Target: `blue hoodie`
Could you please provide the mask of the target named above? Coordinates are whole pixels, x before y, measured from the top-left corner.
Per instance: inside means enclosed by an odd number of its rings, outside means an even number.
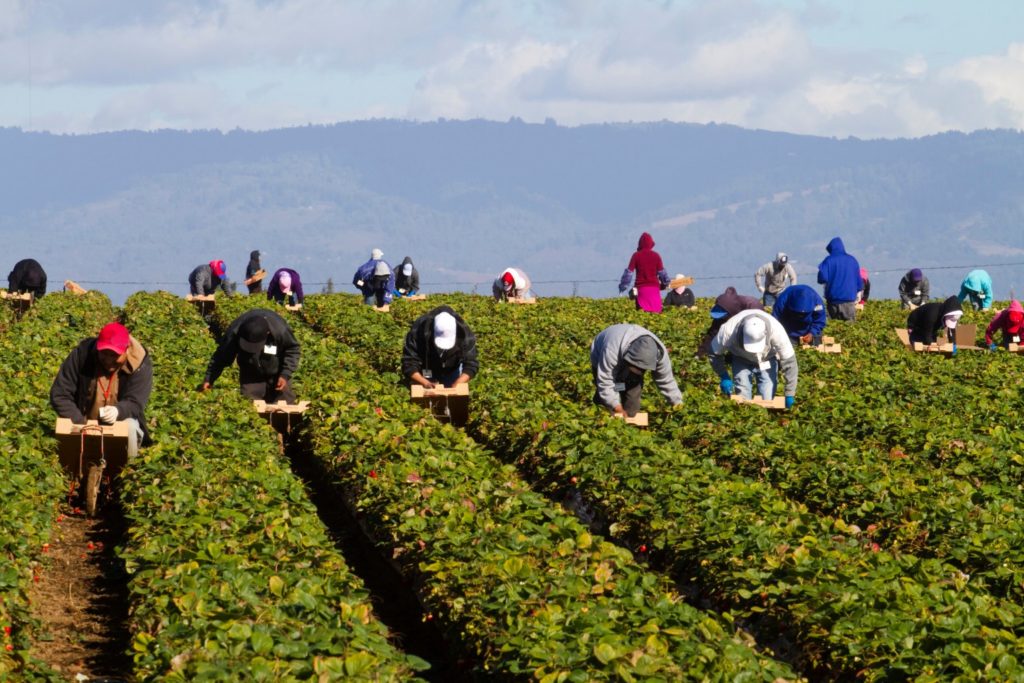
[[[783,324],[789,336],[793,338],[798,338],[808,334],[815,336],[821,336],[825,327],[827,318],[823,300],[814,289],[807,285],[797,284],[788,287],[779,294],[772,309],[772,315]]]
[[[984,310],[989,310],[993,302],[992,281],[988,273],[984,270],[972,270],[963,280],[958,298],[961,304],[969,297],[971,304]]]
[[[817,282],[824,285],[825,299],[830,303],[841,303],[856,302],[858,293],[863,289],[863,281],[860,275],[860,267],[857,259],[846,253],[843,243],[839,237],[835,237],[827,245],[828,256],[819,265]]]

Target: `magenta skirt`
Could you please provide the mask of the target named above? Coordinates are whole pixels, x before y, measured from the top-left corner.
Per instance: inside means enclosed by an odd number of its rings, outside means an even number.
[[[662,312],[662,301],[660,288],[657,286],[639,286],[637,289],[636,305],[637,309],[649,312],[658,313]]]

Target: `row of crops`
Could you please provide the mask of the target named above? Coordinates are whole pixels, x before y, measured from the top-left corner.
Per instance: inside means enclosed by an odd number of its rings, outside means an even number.
[[[499,307],[475,297],[446,298],[474,327],[485,370],[475,384],[470,431],[479,441],[518,465],[543,490],[559,496],[573,489],[598,509],[611,536],[627,547],[653,549],[651,560],[725,612],[742,618],[766,645],[777,645],[780,631],[792,641],[801,668],[819,675],[884,678],[900,672],[939,679],[988,671],[1015,672],[1021,653],[1019,591],[1017,481],[1004,467],[1021,453],[1019,445],[991,466],[979,461],[1010,440],[1021,389],[1009,355],[960,354],[953,364],[938,356],[914,357],[897,344],[890,328],[899,324],[900,311],[876,307],[878,316],[831,330],[851,352],[842,358],[801,352],[804,393],[798,410],[781,417],[732,405],[716,396],[706,362],[692,358],[703,319],[682,311],[658,317],[627,313],[607,302],[547,302],[535,307]],[[605,325],[625,319],[647,324],[669,344],[684,390],[684,408],[658,411],[649,434],[606,419],[588,403],[592,390],[587,359],[588,342]],[[358,347],[376,350],[368,355],[381,373],[396,372],[401,339],[411,320],[427,306],[396,307],[394,317],[383,317],[354,303],[317,299],[307,304],[306,317]],[[910,400],[879,426],[871,416],[882,406],[851,386],[880,392],[895,384],[912,387]],[[937,420],[936,402],[946,419],[939,431],[948,442],[921,435],[915,403]],[[982,427],[972,422],[971,403],[991,405]],[[827,474],[838,469],[848,483],[836,498]],[[949,492],[959,492],[952,511],[943,509]],[[935,493],[928,489],[936,469],[943,483]],[[881,506],[894,510],[891,518],[869,514]],[[896,420],[903,440],[892,440]],[[979,400],[979,385],[992,393]],[[928,387],[943,389],[928,397]]]
[[[707,313],[672,310],[658,317],[626,310],[621,301],[549,300],[535,306],[498,306],[483,297],[454,295],[396,304],[384,315],[348,296],[314,296],[289,320],[303,347],[296,392],[313,403],[301,443],[331,486],[331,504],[344,507],[410,587],[468,673],[549,681],[609,679],[716,680],[840,679],[997,680],[1024,677],[1020,487],[1024,440],[1017,428],[1022,388],[1018,357],[962,352],[953,359],[908,353],[890,332],[905,316],[889,303],[872,304],[861,322],[828,327],[847,352],[839,357],[800,350],[801,386],[796,410],[775,414],[722,400],[706,361],[693,356]],[[175,297],[159,293],[133,295],[119,314],[154,357],[155,386],[147,414],[156,443],[126,469],[120,492],[129,530],[119,553],[128,568],[134,675],[140,680],[227,680],[246,672],[252,680],[406,679],[433,675],[377,619],[365,589],[329,536],[268,427],[237,392],[231,372],[207,395],[195,392],[216,341],[194,307]],[[0,364],[14,383],[4,398],[0,489],[18,514],[0,519],[5,555],[0,570],[0,618],[10,627],[0,673],[60,679],[27,656],[36,631],[26,593],[66,488],[56,460],[46,393],[56,368],[73,345],[116,315],[105,297],[52,295],[17,323],[0,321]],[[477,333],[482,369],[472,384],[471,422],[464,431],[440,424],[411,403],[398,374],[402,339],[414,318],[442,302],[454,306]],[[631,428],[590,404],[589,342],[606,325],[624,321],[642,323],[667,342],[684,396],[684,406],[670,410],[648,386],[649,431]],[[220,301],[210,322],[217,331],[261,299],[238,297]]]

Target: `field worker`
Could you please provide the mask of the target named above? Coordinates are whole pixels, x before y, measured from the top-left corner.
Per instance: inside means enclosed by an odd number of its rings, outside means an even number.
[[[627,267],[622,274],[619,285],[620,295],[630,289],[634,271],[636,275],[636,309],[660,314],[662,307],[661,290],[667,287],[670,280],[664,266],[660,255],[653,249],[655,242],[648,232],[643,232],[639,239],[637,250],[631,257]]]
[[[365,304],[380,306],[391,302],[394,285],[394,275],[389,265],[383,259],[383,251],[375,247],[371,252],[370,259],[359,267],[353,277],[353,285],[357,287],[363,295]],[[389,288],[384,296],[380,291],[380,280],[376,280],[378,271],[382,272],[390,273],[390,287],[385,280],[385,286]]]
[[[858,303],[864,306],[869,298],[870,288],[869,271],[865,268],[860,268],[860,275],[862,282],[861,294]]]
[[[139,446],[150,442],[144,413],[153,385],[153,368],[150,356],[144,347],[120,323],[109,323],[100,330],[98,336],[82,340],[61,365],[50,391],[50,402],[59,417],[69,418],[74,424],[85,424],[87,420],[96,420],[103,424],[112,424],[118,421],[128,421],[129,429],[128,457],[137,455]]]
[[[417,318],[412,324],[405,338],[401,363],[403,376],[412,383],[428,388],[439,386],[448,387],[469,382],[477,373],[479,368],[475,335],[461,317],[450,306],[442,305]]]
[[[784,327],[789,337],[814,346],[820,345],[827,318],[824,301],[812,287],[805,285],[794,285],[785,289],[778,297],[771,313]]]
[[[765,307],[772,307],[777,297],[786,287],[797,284],[797,274],[789,262],[787,254],[778,251],[774,260],[763,265],[757,270],[754,276],[755,286],[763,296],[762,301]]]
[[[785,405],[787,409],[794,405],[798,378],[798,366],[793,346],[782,324],[764,311],[748,310],[733,316],[721,328],[712,341],[710,359],[711,366],[720,379],[720,388],[726,396],[731,396],[735,388],[744,399],[751,399],[753,394],[753,380],[757,381],[758,394],[767,401],[775,397],[778,372],[780,367],[786,382],[785,395]],[[726,357],[731,357],[731,379],[726,364]]]
[[[955,329],[958,322],[963,313],[960,302],[956,296],[951,296],[943,302],[934,302],[925,304],[910,313],[907,320],[907,326],[911,343],[918,342],[928,345],[936,343],[938,332],[943,329],[947,329],[947,339],[951,342],[955,341]]]
[[[286,321],[277,313],[271,310],[256,308],[242,314],[229,325],[209,363],[202,386],[202,391],[208,391],[226,367],[237,360],[241,393],[248,398],[265,400],[268,404],[282,400],[290,404],[295,404],[295,396],[291,386],[291,378],[299,366],[300,356],[300,346]]]
[[[676,306],[691,307],[695,305],[695,294],[685,285],[670,289],[664,300],[664,306]],[[677,274],[673,280],[681,279],[685,277],[683,274]]]
[[[302,305],[304,298],[302,285],[299,273],[289,268],[280,268],[275,272],[268,285],[267,298],[272,299],[278,303],[292,306]]]
[[[860,272],[860,266],[856,259],[847,253],[840,237],[834,237],[827,246],[828,255],[819,265],[817,282],[823,284],[828,317],[841,320],[854,320],[856,315],[856,307],[863,284]]]
[[[413,296],[417,294],[420,288],[419,274],[413,263],[411,257],[406,256],[398,268],[395,272],[395,288],[394,293],[398,298]]]
[[[261,252],[257,250],[250,251],[250,258],[246,268],[245,276],[247,280],[251,279],[262,267],[260,262]],[[253,282],[247,285],[249,294],[262,292],[263,283],[262,279]]]
[[[988,273],[984,270],[972,270],[963,280],[958,298],[961,303],[968,301],[970,305],[976,309],[989,310],[993,302],[992,281]]]
[[[920,306],[928,302],[930,295],[930,287],[928,279],[924,275],[920,268],[914,268],[907,272],[900,281],[898,288],[901,304],[901,308],[907,309],[911,306]]]
[[[993,337],[998,331],[1002,331],[1002,345],[1007,346],[1011,343],[1020,344],[1024,333],[1024,308],[1018,300],[1014,299],[1010,303],[1008,308],[998,313],[992,320],[986,329],[985,342],[992,351],[996,350],[997,346]]]
[[[213,260],[208,263],[197,266],[190,274],[188,278],[191,295],[213,295],[218,287],[227,295],[232,295],[226,279],[226,263],[222,260]]]
[[[13,293],[32,293],[36,299],[45,296],[47,284],[47,275],[39,263],[33,259],[22,259],[15,264],[8,276],[8,292]]]
[[[591,344],[590,359],[595,387],[594,404],[608,408],[613,414],[633,416],[639,411],[644,375],[649,370],[662,396],[673,406],[682,404],[682,396],[673,374],[669,353],[663,343],[652,333],[640,325],[622,323],[610,326],[598,334]]]
[[[497,301],[505,301],[511,298],[527,299],[532,297],[530,290],[531,282],[528,276],[520,269],[511,267],[504,270],[494,281],[492,285],[492,294]]]
[[[738,294],[736,289],[731,286],[726,288],[722,294],[717,297],[710,311],[711,323],[699,344],[696,356],[700,358],[705,356],[710,352],[711,342],[721,327],[730,317],[744,310],[764,310],[761,301],[753,297]]]

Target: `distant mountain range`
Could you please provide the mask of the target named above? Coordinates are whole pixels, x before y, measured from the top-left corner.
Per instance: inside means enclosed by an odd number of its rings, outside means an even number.
[[[827,242],[837,234],[872,273],[873,296],[892,297],[903,271],[920,266],[930,276],[935,296],[954,293],[967,269],[989,263],[998,299],[1024,291],[1024,137],[1016,131],[950,133],[912,140],[832,139],[709,125],[664,123],[592,125],[571,128],[511,120],[412,122],[378,120],[260,132],[166,131],[67,136],[0,128],[0,232],[7,245],[1,269],[28,255],[42,262],[55,285],[68,278],[95,284],[118,301],[135,289],[167,289],[184,294],[188,271],[201,262],[223,257],[232,279],[241,279],[250,249],[262,249],[265,267],[293,266],[312,284],[332,279],[336,289],[349,292],[353,270],[378,246],[393,265],[412,255],[430,292],[488,286],[502,268],[516,264],[533,277],[540,295],[610,296],[642,230],[651,232],[670,272],[695,275],[698,296],[713,296],[730,284],[750,294],[754,269],[782,249],[809,283]]]

